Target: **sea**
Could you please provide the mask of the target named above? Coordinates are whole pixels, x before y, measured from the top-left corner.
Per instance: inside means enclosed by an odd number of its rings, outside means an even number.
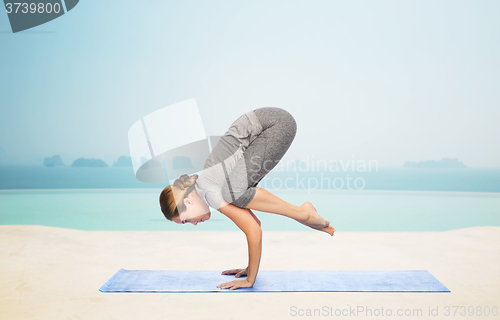
[[[438,169],[422,168],[381,168],[376,171],[368,172],[345,171],[339,172],[271,172],[257,185],[270,191],[286,201],[296,205],[309,201],[316,207],[317,211],[335,227],[337,232],[350,231],[395,232],[412,231],[442,231],[479,226],[500,226],[500,169],[491,168]],[[211,219],[195,226],[190,224],[179,225],[165,219],[159,208],[159,194],[167,184],[151,184],[137,180],[131,167],[84,168],[78,167],[9,166],[0,166],[0,225],[38,225],[85,230],[118,230],[237,231],[237,226],[221,213],[213,209]],[[315,231],[283,216],[255,211],[262,223],[263,230],[278,231]]]

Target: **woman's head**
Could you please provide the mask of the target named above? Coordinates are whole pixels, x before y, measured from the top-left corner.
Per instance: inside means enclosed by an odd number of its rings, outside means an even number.
[[[199,196],[195,189],[195,183],[198,176],[196,174],[189,176],[185,174],[175,180],[173,184],[164,188],[160,195],[159,199],[161,210],[166,218],[177,223],[184,223],[189,222],[195,225],[210,218],[210,210],[207,204]]]

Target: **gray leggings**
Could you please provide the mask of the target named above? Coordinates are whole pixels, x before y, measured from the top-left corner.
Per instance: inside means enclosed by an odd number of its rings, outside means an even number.
[[[261,107],[253,110],[261,123],[263,130],[252,142],[245,151],[243,155],[229,174],[229,181],[234,181],[247,177],[246,190],[234,190],[235,185],[244,186],[246,183],[239,183],[223,188],[222,193],[225,200],[230,203],[241,208],[245,208],[255,195],[257,185],[278,163],[289,148],[295,137],[297,128],[296,121],[290,113],[283,109],[275,107]],[[235,199],[235,194],[241,195]]]

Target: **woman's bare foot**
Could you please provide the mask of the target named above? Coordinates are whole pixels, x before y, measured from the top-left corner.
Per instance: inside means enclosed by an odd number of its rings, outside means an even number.
[[[336,231],[334,227],[330,225],[329,226],[324,228],[318,229],[317,230],[323,231],[331,235],[332,236],[333,236],[335,231]]]
[[[326,232],[333,235],[335,229],[331,226],[329,221],[327,221],[320,216],[317,212],[313,205],[309,202],[305,202],[304,204],[300,206],[307,214],[307,218],[303,221],[298,221],[314,229]]]

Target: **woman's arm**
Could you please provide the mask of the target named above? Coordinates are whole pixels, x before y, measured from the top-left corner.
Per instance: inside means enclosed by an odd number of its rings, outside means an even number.
[[[236,278],[243,276],[246,276],[248,273],[248,265],[247,268],[243,269],[232,269],[223,271],[221,274],[233,275],[234,274]],[[260,228],[261,226],[261,222],[250,209],[246,208],[245,208],[252,216],[259,226]],[[219,210],[218,210],[219,212],[221,211]]]
[[[254,218],[252,213],[247,209],[240,208],[223,200],[220,207],[220,212],[230,218],[245,234],[247,239],[249,258],[247,279],[241,280],[236,280],[218,285],[223,289],[226,288],[231,288],[231,290],[240,287],[252,287],[256,279],[260,262],[262,249],[262,230],[257,222]],[[249,286],[243,282],[248,282]]]

